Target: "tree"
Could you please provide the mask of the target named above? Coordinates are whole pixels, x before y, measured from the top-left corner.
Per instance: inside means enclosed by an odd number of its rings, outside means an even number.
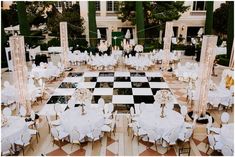
[[[97,37],[97,33],[96,18],[96,14],[95,1],[88,1],[88,16],[89,28],[89,32],[90,46],[92,47],[96,47]]]
[[[155,1],[151,2],[145,1],[141,3],[143,4],[143,5],[144,21],[143,19],[145,26],[145,37],[148,38],[154,38],[158,37],[158,34],[159,30],[164,30],[166,20],[167,21],[178,20],[182,13],[183,13],[190,7],[188,6],[184,6],[184,2],[182,1]],[[128,1],[130,2],[122,2],[120,5],[120,9],[119,13],[118,18],[122,20],[122,22],[129,21],[134,25],[136,24],[136,17],[135,6],[135,2]]]
[[[213,16],[213,28],[216,33],[221,34],[227,34],[227,30],[228,16],[229,4],[227,3],[222,3],[220,6],[220,8],[218,8],[214,11]]]
[[[145,31],[144,25],[144,21],[143,6],[142,1],[137,1],[136,4],[136,17],[139,17],[137,18],[136,19],[137,31],[138,43],[142,45],[144,45],[145,32],[144,29]]]
[[[233,1],[229,1],[228,3],[229,5],[228,12],[228,16],[227,33],[228,31],[227,36],[227,56],[229,59],[231,55],[232,45],[233,47],[234,33],[234,3]]]
[[[20,28],[20,34],[26,36],[28,36],[30,33],[30,29],[29,24],[27,18],[26,9],[26,5],[24,1],[18,1],[16,2],[17,4],[18,17]]]
[[[213,3],[214,5],[213,1],[206,1],[206,11],[207,9],[206,14],[205,29],[205,33],[206,35],[210,35],[212,34],[213,22]]]
[[[2,24],[1,27],[1,67],[4,68],[2,67],[7,67],[7,61],[5,49],[6,44],[7,40],[4,29],[4,24],[3,23],[6,22],[2,20],[3,18],[3,16],[1,16]]]
[[[2,8],[1,12],[2,10],[2,21],[5,21],[3,22],[2,23],[2,24],[4,28],[7,27],[12,26],[10,25],[14,26],[19,24],[18,20],[17,9],[16,4],[12,4],[9,9],[5,9],[3,10]]]

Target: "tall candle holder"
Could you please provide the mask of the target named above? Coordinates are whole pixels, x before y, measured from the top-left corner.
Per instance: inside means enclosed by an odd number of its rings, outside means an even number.
[[[164,114],[164,110],[166,106],[166,104],[170,103],[171,101],[172,103],[173,97],[173,96],[169,90],[161,90],[157,91],[157,92],[154,98],[155,98],[155,102],[156,100],[160,105],[161,103],[161,107],[162,109],[160,117],[163,118],[167,116]]]

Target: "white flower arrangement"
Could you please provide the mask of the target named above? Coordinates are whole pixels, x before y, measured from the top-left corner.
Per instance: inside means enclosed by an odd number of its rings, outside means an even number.
[[[210,79],[209,86],[209,90],[213,91],[216,90],[216,84],[211,80]]]
[[[165,104],[169,103],[173,101],[173,96],[170,91],[166,90],[161,90],[157,91],[157,92],[154,97],[155,101],[156,101],[160,104]]]
[[[101,43],[98,47],[99,51],[103,53],[104,52],[108,50],[108,47],[105,43],[101,42]]]
[[[79,88],[75,90],[74,96],[76,99],[77,100],[82,103],[85,104],[87,102],[91,101],[92,97],[92,93],[90,92],[91,91],[85,88]]]
[[[141,45],[136,45],[134,49],[136,52],[143,52],[143,46]]]

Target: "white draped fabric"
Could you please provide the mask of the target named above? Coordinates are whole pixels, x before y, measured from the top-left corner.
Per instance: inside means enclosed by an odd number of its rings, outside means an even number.
[[[68,61],[69,61],[73,63],[77,62],[81,62],[88,61],[89,57],[88,53],[86,52],[88,51],[83,52],[83,53],[78,50],[75,50],[72,54],[71,50],[68,54]]]
[[[128,58],[126,57],[124,61],[125,64],[132,67],[133,68],[137,70],[147,70],[150,66],[154,65],[152,61],[151,60],[147,55],[141,56],[137,55],[135,56],[131,56]]]
[[[137,119],[138,124],[139,122],[139,127],[146,131],[150,130],[154,130],[156,133],[160,134],[161,137],[165,136],[166,134],[175,129],[183,129],[184,123],[184,118],[182,115],[175,111],[171,110],[165,110],[166,117],[162,118],[160,117],[161,113],[161,110],[152,109],[148,109],[146,110],[140,114],[140,115]]]
[[[157,52],[155,51],[153,52],[151,57],[153,60],[154,61],[162,61],[165,56],[167,57],[170,62],[174,61],[175,60],[176,61],[180,59],[180,57],[179,53],[174,53],[176,52],[172,53],[167,53],[167,55],[164,51],[164,50],[161,49],[161,50]]]
[[[62,126],[65,130],[66,132],[70,132],[75,128],[81,134],[81,138],[85,137],[87,135],[93,131],[94,129],[101,128],[104,124],[104,117],[103,115],[96,112],[96,111],[92,109],[85,111],[88,112],[84,115],[82,115],[79,112],[78,108],[74,108],[72,109],[66,110],[66,111],[62,113],[61,120]]]
[[[24,119],[24,118],[13,116],[7,117],[8,119],[8,126],[5,126],[1,128],[1,140],[4,141],[6,140],[13,144],[15,142],[21,138],[21,136],[23,133],[28,131],[28,128],[26,123]]]
[[[223,144],[229,146],[229,148],[233,150],[234,152],[234,124],[226,124],[228,125],[223,125],[222,129],[221,127],[220,135],[220,139]]]
[[[9,84],[10,85],[5,86],[1,92],[1,102],[6,105],[8,105],[12,103],[17,101],[18,99],[18,94],[17,90],[14,86]]]
[[[95,56],[92,55],[90,59],[87,64],[91,66],[91,67],[95,67],[99,70],[107,69],[112,68],[117,64],[117,60],[114,56],[114,55],[109,56],[106,54],[102,55],[104,56],[99,56],[98,54]]]
[[[174,73],[179,80],[182,81],[189,81],[190,78],[194,80],[196,80],[198,76],[199,67],[197,63],[194,63],[186,62],[185,65],[181,65],[181,63],[178,63],[177,67],[174,71]]]

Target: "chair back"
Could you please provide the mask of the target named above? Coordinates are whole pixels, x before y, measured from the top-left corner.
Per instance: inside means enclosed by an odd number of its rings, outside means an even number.
[[[233,156],[233,152],[232,149],[229,148],[229,146],[225,145],[222,147],[222,154],[225,156]]]
[[[99,138],[101,133],[101,130],[98,128],[97,128],[93,130],[92,134],[94,139]]]
[[[31,138],[31,137],[30,133],[26,132],[24,132],[21,137],[21,138],[23,145],[28,144],[26,143],[30,143],[29,142]]]
[[[2,140],[1,143],[1,152],[3,153],[8,151],[11,147],[11,143],[7,140]]]
[[[208,119],[207,128],[210,128],[212,125],[212,117],[210,116],[208,116]]]
[[[193,133],[193,129],[187,129],[186,133],[185,134],[185,138],[184,136],[185,140],[189,139],[192,135]]]
[[[221,122],[224,123],[228,123],[230,116],[227,112],[223,112],[221,116]]]
[[[140,115],[140,109],[139,104],[134,104],[135,112],[137,115]]]
[[[6,116],[11,116],[12,114],[12,112],[10,108],[8,107],[7,107],[3,109],[3,115]]]
[[[181,114],[185,117],[187,113],[187,107],[183,105],[182,105],[180,110]]]
[[[54,127],[51,128],[51,133],[53,137],[59,139],[59,134],[58,130]]]
[[[30,117],[32,120],[33,122],[35,119],[35,113],[36,112],[32,111]]]
[[[105,102],[103,98],[101,98],[98,100],[98,104],[103,106],[104,104],[105,106]]]
[[[104,110],[105,114],[109,112],[109,104],[105,104],[104,106]]]
[[[130,109],[130,114],[132,118],[134,115],[134,108],[132,106]]]
[[[78,140],[79,142],[80,136],[79,130],[78,132],[76,128],[75,128],[71,131],[70,136],[70,141],[73,141],[71,142]]]
[[[209,134],[208,137],[208,139],[210,146],[214,147],[215,143],[215,139],[214,139],[213,135]]]
[[[169,143],[175,143],[179,136],[180,128],[175,128],[177,129],[173,129],[169,135]]]
[[[114,109],[114,105],[111,103],[109,103],[109,113],[112,113]]]
[[[143,102],[141,102],[140,106],[140,110],[142,113],[145,109],[145,105],[147,105]]]

